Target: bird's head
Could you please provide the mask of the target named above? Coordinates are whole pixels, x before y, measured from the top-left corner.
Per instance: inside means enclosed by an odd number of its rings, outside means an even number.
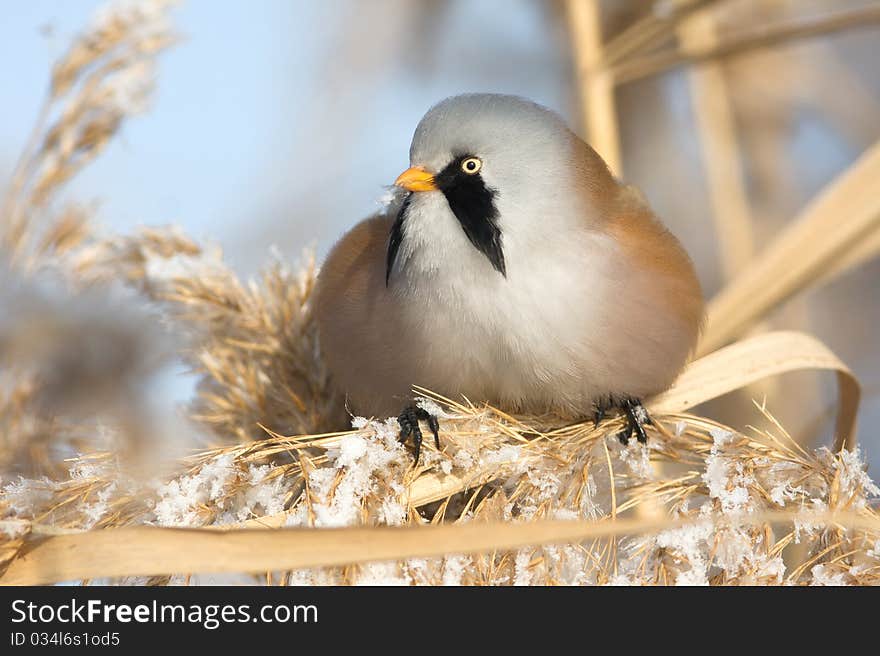
[[[389,242],[387,269],[389,277],[402,248],[409,242],[408,254],[420,245],[438,258],[461,258],[484,270],[484,275],[507,275],[513,259],[533,251],[577,225],[584,226],[595,211],[596,190],[614,183],[602,160],[571,131],[557,114],[532,102],[513,96],[493,94],[470,94],[449,98],[436,105],[423,117],[415,131],[410,150],[410,166],[394,183],[410,192],[397,218]]]

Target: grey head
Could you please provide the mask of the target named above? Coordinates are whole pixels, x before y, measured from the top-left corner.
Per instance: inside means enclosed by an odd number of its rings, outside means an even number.
[[[591,151],[570,131],[561,117],[549,109],[520,97],[498,94],[466,94],[445,99],[430,109],[417,125],[410,148],[410,167],[395,183],[410,191],[392,228],[387,255],[386,279],[390,276],[404,238],[407,219],[421,206],[436,205],[436,191],[445,198],[446,211],[454,215],[459,229],[500,275],[507,276],[506,241],[510,238],[526,241],[531,238],[541,239],[541,231],[560,229],[565,216],[572,215],[566,209],[582,203],[572,180],[586,173],[583,161],[584,150]]]

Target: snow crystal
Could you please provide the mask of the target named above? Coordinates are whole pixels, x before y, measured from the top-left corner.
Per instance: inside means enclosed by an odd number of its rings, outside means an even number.
[[[211,500],[221,509],[225,508],[224,494],[228,485],[233,481],[237,474],[233,454],[223,454],[205,463],[196,473],[178,478],[158,487],[159,500],[155,503],[154,512],[158,524],[165,526],[193,526],[201,524],[198,508]]]
[[[598,488],[594,478],[592,474],[588,474],[583,490],[580,505],[580,510],[583,516],[594,519],[604,515],[604,510],[595,500]]]
[[[702,477],[708,488],[710,497],[719,501],[723,513],[734,513],[750,509],[750,496],[747,487],[755,483],[754,477],[744,471],[744,466],[742,462],[722,455],[721,447],[730,443],[733,434],[728,431],[723,431],[715,429],[712,433],[714,443],[706,460],[706,470]]]
[[[451,555],[444,558],[443,569],[442,585],[447,586],[457,586],[462,585],[462,580],[467,567],[471,561],[470,557],[459,555]]]
[[[69,470],[69,474],[72,479],[83,480],[98,479],[108,474],[108,466],[106,461],[96,461],[78,460],[73,463]]]
[[[475,460],[474,455],[465,449],[459,449],[455,454],[453,460],[454,467],[460,469],[469,470],[474,467]]]
[[[553,498],[557,495],[561,482],[560,478],[556,474],[549,470],[539,471],[530,468],[527,472],[528,479],[536,490],[537,494],[533,496],[538,503],[544,502]]]
[[[415,402],[416,406],[425,411],[429,414],[439,419],[450,419],[455,416],[445,412],[440,405],[431,399],[423,397],[416,397]]]
[[[288,513],[284,522],[284,527],[298,527],[309,526],[309,516],[308,507],[304,504],[300,504],[293,509]]]
[[[282,476],[271,475],[275,468],[268,465],[255,465],[251,464],[248,468],[248,486],[245,490],[243,501],[237,509],[236,518],[242,521],[253,515],[261,516],[278,514],[283,511],[287,493],[285,482]]]
[[[812,579],[810,585],[815,586],[844,586],[848,585],[845,573],[841,572],[835,573],[829,572],[826,564],[819,564],[812,567],[811,572]]]
[[[14,516],[21,517],[32,517],[46,507],[51,501],[55,484],[46,477],[39,479],[28,479],[20,476],[18,480],[7,484],[3,488],[3,498]]]
[[[721,447],[731,443],[733,439],[734,435],[731,431],[716,427],[709,428],[709,434],[713,439],[715,447]]]
[[[405,561],[406,572],[410,579],[413,585],[429,585],[433,582],[435,569],[439,564],[439,559],[411,558]]]
[[[482,459],[485,464],[494,465],[513,463],[519,460],[522,447],[513,445],[503,445],[497,449],[485,452]]]
[[[675,586],[708,586],[709,584],[705,570],[693,567],[690,569],[680,572],[676,575],[675,582]]]
[[[586,575],[588,557],[584,549],[574,545],[567,545],[562,548],[563,557],[557,573],[557,578],[562,584],[569,585],[583,585],[591,581]]]
[[[363,430],[369,425],[371,420],[361,416],[354,416],[351,421],[352,428],[356,430]]]
[[[338,450],[334,463],[337,468],[346,467],[350,467],[355,464],[361,458],[367,454],[368,447],[367,440],[363,437],[359,435],[350,435],[342,438],[339,443]]]
[[[628,575],[621,572],[611,576],[606,585],[615,587],[626,586],[633,586],[640,584]]]
[[[113,482],[97,492],[97,501],[81,506],[81,512],[86,519],[84,528],[89,529],[93,528],[107,513],[109,509],[112,496],[117,492],[117,483]]]
[[[637,422],[641,425],[647,424],[650,419],[646,409],[641,405],[636,405],[633,409],[633,414]]]
[[[411,584],[409,576],[402,572],[401,569],[396,562],[383,562],[379,563],[369,563],[361,566],[361,570],[353,584],[357,586],[407,586]]]
[[[309,476],[309,485],[315,499],[313,506],[316,525],[330,527],[349,526],[359,523],[364,498],[377,488],[376,474],[386,476],[391,465],[395,463],[402,465],[409,456],[397,440],[396,420],[389,419],[383,422],[369,421],[362,425],[362,430],[373,430],[373,435],[356,434],[344,436],[336,447],[327,450],[327,454],[332,466],[314,470]],[[394,498],[385,498],[380,513],[382,521],[394,525],[403,523],[406,516],[405,506]],[[391,489],[401,497],[405,491],[401,485]]]
[[[871,569],[871,566],[867,563],[862,563],[851,566],[848,571],[850,575],[856,577]]]
[[[23,536],[27,533],[30,525],[29,522],[22,520],[0,520],[0,534],[4,535],[7,539],[13,540]]]
[[[625,446],[619,449],[619,459],[626,464],[631,474],[640,479],[651,479],[654,473],[650,461],[649,451],[648,446],[637,441],[631,441]]]
[[[720,567],[729,577],[738,577],[748,574],[749,578],[754,576],[760,579],[773,578],[776,583],[781,583],[785,570],[785,564],[780,556],[770,558],[759,550],[755,543],[755,539],[745,527],[725,527],[719,531],[714,542],[715,546],[714,563]],[[759,544],[763,538],[758,538]]]
[[[767,473],[769,481],[774,484],[770,491],[770,498],[777,506],[785,506],[786,501],[794,500],[800,495],[805,495],[806,491],[800,486],[793,486],[791,479],[795,475],[800,473],[801,469],[800,465],[792,462],[780,461],[772,464]]]
[[[852,499],[854,509],[863,508],[867,503],[867,498],[880,497],[880,488],[871,479],[867,473],[859,448],[851,450],[842,450],[832,462],[832,466],[839,472],[840,492],[843,497]]]
[[[407,516],[407,506],[400,500],[405,498],[406,488],[402,485],[398,483],[392,483],[390,487],[393,494],[387,496],[382,499],[382,503],[377,514],[378,520],[382,523],[391,526],[399,526],[404,524]]]
[[[531,582],[532,574],[528,567],[532,559],[532,552],[527,549],[520,549],[516,554],[514,566],[515,576],[513,586],[528,586]]]
[[[674,529],[669,529],[658,534],[655,539],[656,545],[671,552],[686,561],[689,566],[688,570],[679,572],[676,578],[676,585],[708,585],[708,565],[709,541],[714,532],[713,525],[709,522],[701,522],[696,524]]]

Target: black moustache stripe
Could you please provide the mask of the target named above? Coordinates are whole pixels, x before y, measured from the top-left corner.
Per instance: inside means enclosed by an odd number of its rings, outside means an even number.
[[[398,213],[395,221],[391,228],[386,258],[386,288],[390,279],[390,275],[392,270],[403,238],[403,225],[405,218],[405,214],[410,204],[414,192],[410,192],[405,198]]]
[[[498,224],[498,213],[494,200],[497,192],[487,186],[479,173],[470,175],[461,171],[461,162],[471,156],[463,155],[453,160],[435,178],[435,182],[444,195],[449,206],[472,245],[479,251],[485,255],[496,270],[506,277],[506,266],[502,243],[502,234]],[[403,225],[414,192],[410,192],[405,199],[398,213],[390,232],[386,260],[386,288],[389,283],[391,274],[403,239]]]
[[[461,170],[461,162],[471,155],[462,155],[446,166],[436,178],[436,183],[444,194],[450,207],[473,246],[487,257],[495,269],[506,278],[506,267],[502,244],[502,234],[498,224],[498,213],[494,200],[497,191],[488,187],[480,174],[467,174]]]

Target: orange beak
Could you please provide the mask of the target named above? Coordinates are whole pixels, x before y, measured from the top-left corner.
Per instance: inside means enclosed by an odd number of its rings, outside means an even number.
[[[434,176],[423,168],[418,166],[414,166],[401,173],[395,181],[395,185],[414,192],[433,191],[438,189],[435,183]]]

